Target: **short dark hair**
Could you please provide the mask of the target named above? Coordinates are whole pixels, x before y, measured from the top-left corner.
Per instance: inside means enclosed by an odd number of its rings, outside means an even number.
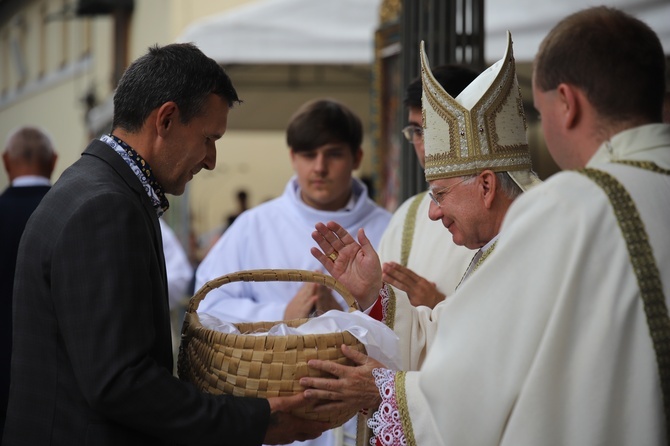
[[[448,94],[454,98],[474,80],[480,74],[470,68],[459,65],[448,64],[438,66],[431,70],[438,83],[446,90]],[[421,108],[422,88],[422,83],[420,75],[412,81],[407,87],[405,92],[404,105],[407,107],[412,107]]]
[[[114,96],[114,115],[112,129],[121,128],[131,133],[139,131],[151,112],[166,102],[174,101],[179,108],[182,123],[186,123],[201,112],[208,96],[215,94],[225,99],[230,107],[240,101],[231,80],[224,70],[217,62],[203,54],[195,45],[188,43],[175,43],[161,47],[157,45],[150,47],[148,53],[135,60],[126,70],[120,80]]]
[[[360,118],[347,106],[333,99],[316,99],[303,104],[292,116],[288,125],[286,136],[287,145],[295,152],[309,151],[330,143],[343,143],[348,145],[354,154],[360,150],[363,136],[363,127]]]
[[[665,56],[660,40],[651,28],[638,19],[618,9],[602,6],[582,10],[563,19],[552,29],[542,42],[534,62],[534,84],[542,91],[554,91],[562,82],[580,88],[600,115],[614,122],[661,121],[663,96],[665,91]]]

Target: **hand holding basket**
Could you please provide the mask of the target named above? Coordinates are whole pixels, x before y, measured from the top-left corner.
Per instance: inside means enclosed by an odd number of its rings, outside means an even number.
[[[243,271],[222,276],[206,283],[190,300],[184,321],[178,363],[178,374],[181,379],[192,382],[200,389],[209,393],[253,397],[289,396],[305,390],[299,383],[301,376],[320,377],[325,373],[311,368],[306,363],[311,359],[329,360],[348,365],[355,365],[340,352],[342,343],[365,354],[365,346],[348,332],[274,336],[256,336],[244,333],[266,332],[277,323],[284,323],[291,327],[298,327],[310,319],[296,319],[288,321],[235,323],[241,334],[222,333],[203,327],[197,313],[199,304],[211,290],[232,282],[241,281],[284,281],[320,283],[338,292],[347,302],[352,310],[357,308],[355,299],[343,285],[330,276],[305,270],[279,270],[267,269]],[[329,422],[339,427],[356,413],[317,413],[305,409],[293,413],[298,417]]]

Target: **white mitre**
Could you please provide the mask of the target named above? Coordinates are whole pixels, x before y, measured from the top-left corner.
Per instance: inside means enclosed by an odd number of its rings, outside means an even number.
[[[482,73],[454,99],[444,89],[435,79],[431,71],[422,40],[420,49],[421,59],[423,131],[425,151],[425,173],[426,181],[478,174],[487,169],[497,172],[507,172],[523,191],[541,182],[532,169],[526,133],[527,128],[520,88],[517,80],[512,48],[511,34],[507,32],[508,42],[505,56]]]

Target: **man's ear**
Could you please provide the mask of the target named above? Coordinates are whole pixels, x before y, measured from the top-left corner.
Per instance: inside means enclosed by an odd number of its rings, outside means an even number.
[[[579,121],[581,114],[581,92],[573,86],[565,83],[560,83],[557,88],[557,97],[561,107],[560,114],[561,112],[563,126],[567,129],[573,128]]]
[[[289,147],[289,156],[291,164],[292,169],[295,173],[297,170],[295,166],[297,156],[297,152],[293,150],[293,149]]]
[[[363,156],[363,152],[362,148],[359,147],[357,151],[357,152],[354,153],[354,158],[353,169],[351,170],[357,170],[360,166]]]
[[[176,119],[179,119],[179,110],[177,105],[174,101],[169,101],[160,106],[156,114],[155,121],[156,130],[158,135],[163,136],[170,130]]]
[[[56,163],[58,158],[58,154],[54,153],[51,159],[46,165],[44,170],[43,175],[44,176],[50,179],[55,168]]]
[[[2,153],[2,160],[6,171],[9,172],[10,168],[9,153],[6,151]]]
[[[497,179],[496,175],[493,171],[489,170],[485,170],[477,177],[478,191],[479,191],[486,209],[490,209],[492,206],[495,197],[497,185]]]

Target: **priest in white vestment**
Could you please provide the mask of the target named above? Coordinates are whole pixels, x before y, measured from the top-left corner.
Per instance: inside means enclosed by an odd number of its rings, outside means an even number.
[[[378,444],[439,445],[659,445],[668,443],[668,414],[664,401],[670,401],[670,322],[667,308],[670,289],[670,240],[670,125],[660,123],[665,85],[665,57],[659,39],[646,24],[618,10],[601,6],[577,12],[560,22],[544,40],[534,64],[533,81],[534,104],[541,115],[544,134],[552,156],[563,169],[574,169],[557,174],[515,201],[507,213],[494,251],[445,304],[439,315],[435,338],[420,371],[400,372],[388,370],[364,356],[347,352],[361,365],[352,368],[315,360],[309,364],[329,371],[340,379],[312,381],[306,394],[335,400],[332,404],[379,405],[370,422]],[[325,254],[339,253],[328,269],[354,293],[363,308],[377,299],[374,252],[362,230],[358,235],[360,246],[345,232],[328,232],[323,224],[317,227],[321,262],[327,265]],[[380,389],[375,399],[359,387],[350,393],[354,376],[361,383],[372,372]],[[426,120],[426,137],[432,122]]]
[[[469,263],[458,270],[446,267],[442,272],[443,276],[457,276],[457,284],[464,281],[486,258],[494,248],[505,213],[516,198],[540,182],[531,168],[530,154],[526,136],[525,118],[513,60],[511,56],[512,46],[509,38],[507,55],[480,75],[454,99],[446,91],[432,75],[430,69],[423,69],[424,101],[429,95],[429,102],[434,107],[426,111],[424,119],[431,124],[425,128],[426,179],[431,184],[428,196],[432,203],[428,212],[430,220],[441,221],[444,236],[452,238],[452,244],[469,248],[472,252]],[[434,339],[440,314],[444,309],[444,300],[432,309],[425,307],[414,308],[405,293],[389,285],[388,291],[367,312],[399,333],[404,370],[418,370]],[[465,141],[451,128],[453,121],[463,121],[463,132],[475,136]],[[490,121],[484,128],[480,122],[484,120]],[[453,149],[467,143],[461,151]],[[425,262],[430,264],[431,258],[426,257]]]
[[[432,308],[453,293],[475,252],[463,246],[456,245],[440,221],[430,219],[428,215],[431,201],[430,196],[424,191],[405,200],[394,213],[379,243],[378,253],[382,263],[383,281],[395,287],[396,297],[405,294],[413,306],[424,305]],[[420,75],[408,85],[405,91],[404,105],[407,109],[408,125],[401,131],[413,148],[423,170],[425,155],[423,135],[421,101],[422,93],[422,83]],[[433,70],[434,79],[452,96],[456,96],[476,78],[478,73],[466,67],[455,65],[442,65]]]

